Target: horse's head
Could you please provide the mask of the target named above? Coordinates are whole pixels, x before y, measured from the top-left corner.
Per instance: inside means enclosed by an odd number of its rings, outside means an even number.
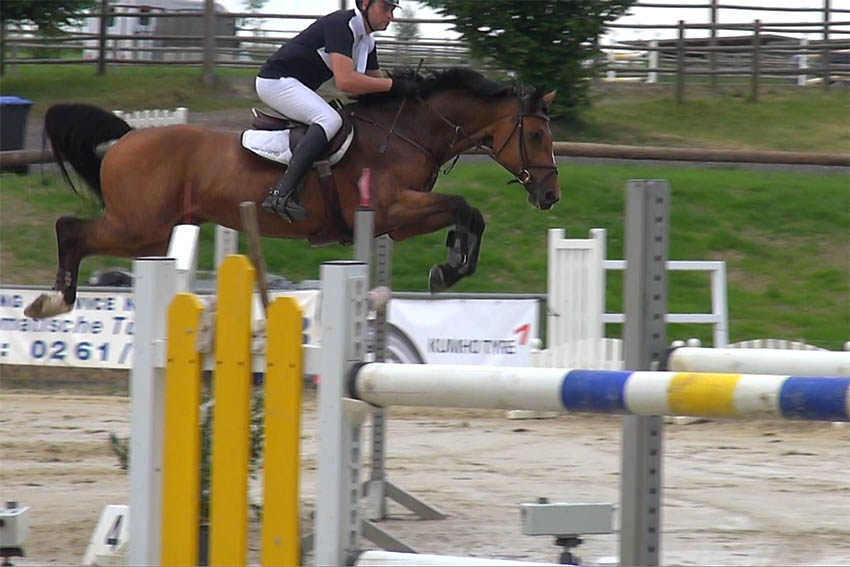
[[[557,169],[554,160],[553,141],[547,109],[550,102],[554,99],[555,91],[545,94],[539,89],[529,94],[519,94],[514,115],[508,114],[493,124],[490,133],[492,139],[493,155],[497,162],[514,174],[517,179],[510,181],[522,184],[528,193],[529,202],[534,206],[544,210],[550,209],[560,198],[560,192]]]

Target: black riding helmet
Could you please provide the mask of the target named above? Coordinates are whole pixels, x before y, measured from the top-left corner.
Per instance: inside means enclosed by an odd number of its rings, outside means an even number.
[[[401,7],[400,0],[380,0],[387,4],[389,4],[396,8],[400,8]],[[366,10],[376,1],[380,1],[378,0],[371,0],[367,3]],[[360,3],[358,1],[357,6],[359,7]]]
[[[368,16],[367,12],[370,7],[377,1],[381,1],[394,7],[395,8],[401,8],[400,0],[369,0],[365,8],[366,9],[361,9],[365,18],[366,18],[370,28],[372,28],[371,22],[368,22]],[[359,8],[362,3],[358,1],[355,5]]]

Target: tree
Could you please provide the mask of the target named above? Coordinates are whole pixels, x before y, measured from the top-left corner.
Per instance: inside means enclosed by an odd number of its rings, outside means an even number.
[[[421,36],[418,24],[414,22],[397,22],[393,24],[395,37],[402,43],[399,47],[397,52],[406,63],[411,62],[406,60],[411,51],[412,43]],[[403,7],[399,16],[404,19],[414,19],[417,13],[412,9],[408,7]]]
[[[242,25],[246,28],[252,30],[255,36],[260,34],[264,20],[261,18],[244,18],[242,21]],[[264,7],[268,0],[243,0],[242,3],[244,9],[248,12],[255,14]]]
[[[395,35],[398,39],[405,40],[413,40],[418,39],[421,35],[418,24],[414,22],[397,22],[393,24]],[[402,19],[414,19],[416,16],[416,11],[408,7],[403,7],[399,15]]]
[[[467,44],[473,57],[492,60],[525,84],[559,89],[553,108],[553,114],[575,118],[580,108],[587,104],[590,80],[594,72],[592,65],[588,65],[596,56],[598,39],[607,24],[626,12],[637,0],[490,0],[484,1],[454,0],[422,0],[443,15],[456,18],[455,29]]]
[[[72,25],[78,22],[85,13],[97,9],[99,2],[95,0],[1,0],[0,4],[0,25],[5,27],[9,24],[19,27],[30,25],[34,25],[42,32],[49,34],[54,34],[61,31],[62,26]]]

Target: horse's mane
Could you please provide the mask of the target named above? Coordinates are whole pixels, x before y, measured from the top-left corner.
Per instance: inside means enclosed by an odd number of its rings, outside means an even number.
[[[517,95],[517,89],[512,85],[499,82],[488,78],[473,69],[462,67],[451,67],[439,70],[428,70],[423,73],[418,73],[412,68],[403,67],[395,69],[390,73],[390,77],[417,81],[421,98],[426,98],[441,91],[452,90],[464,91],[474,96],[487,99]],[[374,93],[355,97],[357,101],[364,104],[381,103],[400,98],[398,95],[387,93]]]

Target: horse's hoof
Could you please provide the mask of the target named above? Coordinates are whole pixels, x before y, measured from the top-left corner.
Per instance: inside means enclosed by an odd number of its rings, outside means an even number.
[[[41,295],[25,308],[24,313],[27,317],[38,319],[42,319],[51,317],[71,311],[72,307],[64,303],[64,297],[61,292],[55,291],[49,294],[46,293]]]
[[[445,279],[441,267],[437,265],[433,265],[429,272],[429,290],[432,294],[444,291],[447,287],[445,283]]]

